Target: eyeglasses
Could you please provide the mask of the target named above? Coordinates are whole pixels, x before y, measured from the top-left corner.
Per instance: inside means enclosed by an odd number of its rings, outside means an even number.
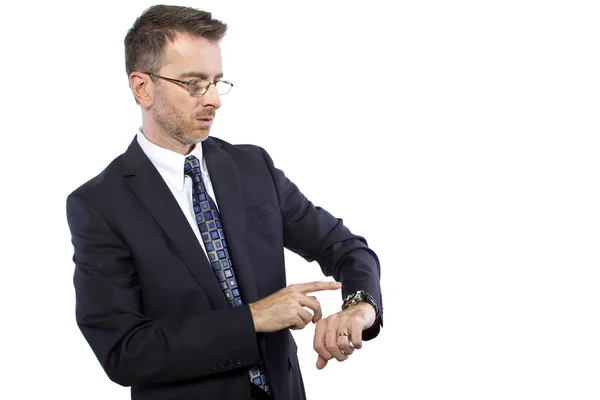
[[[180,84],[185,86],[191,96],[201,97],[206,93],[211,85],[215,86],[219,95],[223,95],[228,93],[231,89],[233,87],[233,83],[225,80],[220,80],[216,82],[211,82],[206,80],[200,79],[193,79],[188,81],[184,81],[180,80],[157,75],[149,72],[144,72],[148,75],[152,77],[159,78],[176,83]]]

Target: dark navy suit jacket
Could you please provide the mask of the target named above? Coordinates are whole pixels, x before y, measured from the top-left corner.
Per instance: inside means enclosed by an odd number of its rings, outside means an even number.
[[[110,379],[131,389],[133,399],[250,399],[248,369],[264,360],[276,400],[305,398],[295,342],[288,329],[273,333],[256,334],[248,305],[285,287],[284,247],[311,261],[317,261],[325,274],[343,283],[342,295],[361,288],[381,302],[379,261],[364,239],[351,233],[342,222],[320,207],[315,207],[275,165],[264,149],[251,145],[233,145],[211,136],[202,144],[245,306],[229,307],[200,244],[163,179],[134,139],[126,152],[117,158],[100,174],[71,193],[67,200],[67,216],[74,248],[76,304],[76,322]],[[380,330],[381,321],[362,334],[365,341],[375,337]]]

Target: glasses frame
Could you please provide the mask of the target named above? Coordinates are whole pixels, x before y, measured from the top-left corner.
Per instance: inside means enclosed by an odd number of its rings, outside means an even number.
[[[148,72],[143,72],[151,77],[163,79],[172,82],[180,84],[185,86],[189,94],[194,97],[201,97],[206,94],[206,93],[212,84],[216,89],[216,83],[220,82],[224,82],[230,85],[229,91],[225,94],[229,93],[229,92],[234,85],[231,81],[225,80],[221,80],[217,82],[212,82],[204,79],[196,78],[186,81],[181,80],[162,76],[152,73]],[[191,83],[197,81],[209,82],[208,83],[204,90],[201,94],[192,94],[191,89]],[[223,93],[218,95],[224,95]]]

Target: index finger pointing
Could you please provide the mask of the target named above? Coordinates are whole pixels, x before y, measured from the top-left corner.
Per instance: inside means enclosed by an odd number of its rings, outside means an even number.
[[[342,287],[341,282],[316,281],[314,282],[297,284],[296,286],[299,292],[306,294],[312,292],[322,291],[327,290],[336,290]]]

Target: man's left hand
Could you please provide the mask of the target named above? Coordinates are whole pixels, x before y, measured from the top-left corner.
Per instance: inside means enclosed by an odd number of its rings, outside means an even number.
[[[327,365],[328,361],[334,358],[339,361],[344,361],[357,349],[362,348],[362,334],[363,330],[370,328],[375,321],[376,315],[375,309],[369,303],[359,303],[339,312],[319,320],[316,324],[314,342],[314,349],[318,353],[318,357],[316,365],[318,369],[322,369]]]

